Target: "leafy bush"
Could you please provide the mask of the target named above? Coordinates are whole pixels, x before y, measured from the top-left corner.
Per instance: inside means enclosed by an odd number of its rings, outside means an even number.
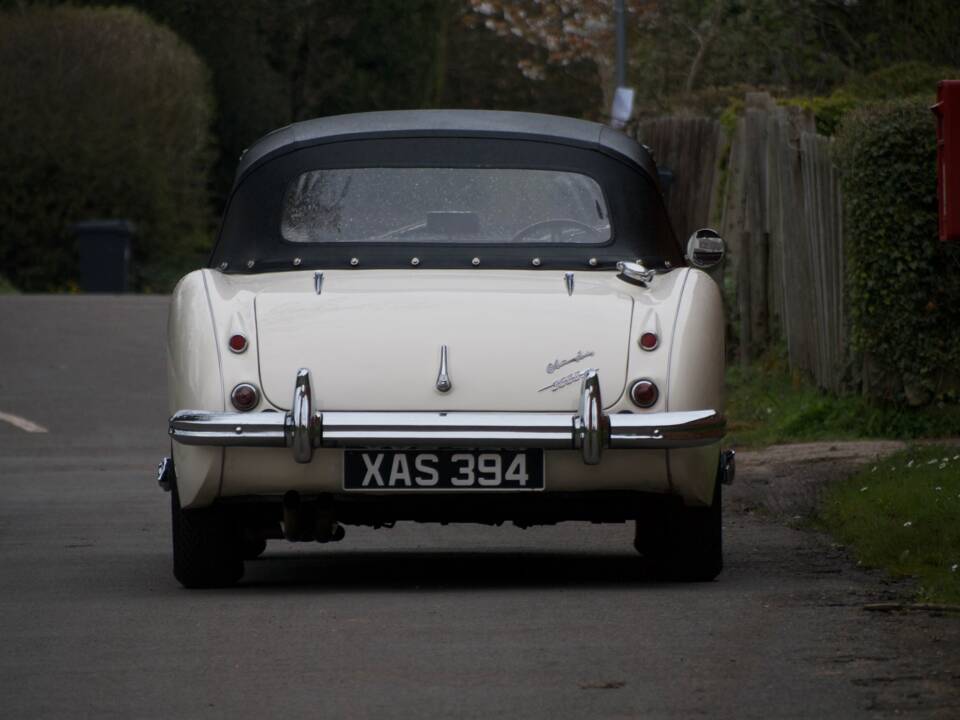
[[[929,65],[925,63],[912,61],[895,64],[868,74],[855,76],[826,96],[802,97],[783,99],[782,104],[796,106],[814,113],[818,133],[829,136],[836,134],[846,114],[868,103],[898,99],[923,94],[933,97],[939,80],[960,76],[960,70],[950,67]]]
[[[847,81],[843,89],[850,96],[861,99],[892,101],[920,94],[935,95],[937,84],[940,80],[958,77],[958,69],[946,66],[937,66],[915,61],[894,64],[865,75],[855,77]]]
[[[831,136],[835,134],[845,114],[862,105],[863,101],[855,97],[845,89],[841,88],[828,96],[822,96],[786,99],[780,102],[785,105],[798,107],[813,114],[818,134]]]
[[[22,291],[62,290],[76,280],[76,248],[67,226],[77,221],[102,217],[131,219],[140,230],[134,246],[135,286],[145,290],[166,288],[184,268],[198,264],[209,241],[210,216],[207,198],[207,171],[211,154],[209,127],[212,110],[206,67],[175,34],[130,8],[80,8],[65,6],[0,12],[0,137],[0,261],[5,274]]]
[[[937,236],[935,123],[926,98],[915,98],[865,107],[846,116],[837,139],[838,156],[843,172],[848,301],[854,349],[865,355],[864,389],[874,395],[921,405],[946,389],[960,363],[960,275],[956,258]]]

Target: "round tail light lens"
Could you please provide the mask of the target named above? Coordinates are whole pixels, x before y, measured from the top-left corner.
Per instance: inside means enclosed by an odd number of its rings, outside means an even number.
[[[659,393],[657,386],[649,380],[642,379],[635,382],[630,389],[630,395],[633,402],[638,406],[642,408],[648,408],[654,405],[658,401]]]
[[[231,401],[236,409],[243,412],[251,410],[259,403],[259,393],[257,389],[254,385],[247,383],[241,383],[234,387],[231,393]]]
[[[242,353],[248,348],[248,342],[245,336],[241,334],[234,334],[230,337],[228,342],[230,350],[235,353]]]
[[[659,339],[656,333],[646,332],[641,335],[639,342],[640,345],[643,350],[650,351],[654,350],[659,345]]]

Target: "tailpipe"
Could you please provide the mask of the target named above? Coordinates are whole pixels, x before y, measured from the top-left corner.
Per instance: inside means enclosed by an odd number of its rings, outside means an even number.
[[[298,492],[290,490],[283,497],[283,531],[285,539],[289,541],[295,541],[300,539],[300,534],[302,510],[301,498]]]
[[[314,540],[321,543],[341,541],[345,536],[345,529],[334,519],[334,505],[332,497],[327,495],[305,502],[297,491],[288,491],[283,497],[283,535],[289,542]]]

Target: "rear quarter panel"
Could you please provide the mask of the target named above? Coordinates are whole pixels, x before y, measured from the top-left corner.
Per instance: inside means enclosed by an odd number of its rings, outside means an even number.
[[[719,288],[709,275],[699,270],[689,270],[675,319],[674,336],[671,352],[666,410],[673,411],[712,409],[724,414],[725,350],[724,344],[725,324],[722,295]],[[667,451],[671,486],[689,505],[711,504],[720,448],[718,443],[707,447]]]
[[[224,411],[224,393],[222,380],[220,350],[216,341],[217,334],[210,307],[204,270],[197,270],[185,276],[174,289],[168,320],[167,351],[168,407],[171,415],[178,410],[188,409]],[[188,446],[173,442],[172,447],[180,502],[183,507],[198,507],[210,504],[219,493],[224,451],[220,448]]]

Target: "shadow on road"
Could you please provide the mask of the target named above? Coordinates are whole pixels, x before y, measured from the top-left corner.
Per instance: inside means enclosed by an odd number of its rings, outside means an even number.
[[[436,589],[526,587],[618,587],[661,584],[640,556],[623,554],[510,551],[457,552],[415,551],[386,551],[333,552],[321,555],[271,554],[261,559],[247,562],[243,585],[256,588],[301,586],[328,589],[357,589],[394,591],[398,589]]]

